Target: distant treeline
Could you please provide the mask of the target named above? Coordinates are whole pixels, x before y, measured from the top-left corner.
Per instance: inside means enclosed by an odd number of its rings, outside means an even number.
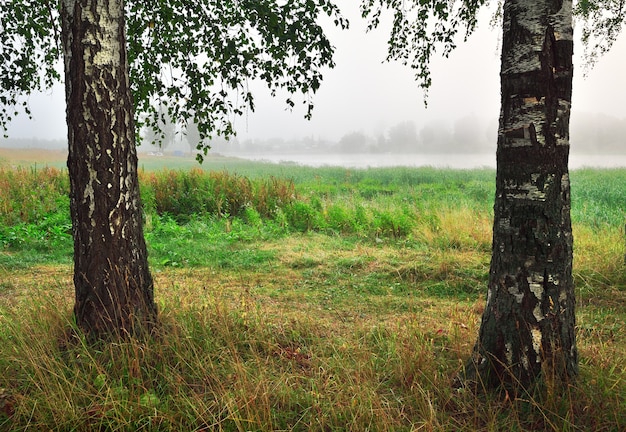
[[[240,140],[236,137],[227,141],[220,137],[210,141],[212,151],[231,154],[255,152],[272,153],[394,153],[467,153],[490,153],[495,151],[497,139],[497,119],[488,120],[471,115],[450,122],[440,121],[433,121],[423,124],[419,129],[415,122],[409,121],[400,122],[384,131],[374,135],[359,131],[348,132],[336,141],[321,138],[323,133],[316,137],[253,139]],[[614,116],[576,112],[572,117],[570,125],[570,140],[573,152],[595,154],[619,154],[626,153],[626,117],[620,119]],[[191,154],[195,153],[198,134],[191,131],[182,132],[179,128],[172,126],[165,130],[165,137],[160,148],[148,143],[154,139],[148,134],[144,134],[144,143],[139,147],[140,152],[161,151],[171,153]],[[57,150],[67,149],[66,139],[49,140],[36,138],[0,138],[0,148],[41,148]]]
[[[490,153],[495,151],[497,140],[497,120],[481,120],[474,116],[467,116],[448,124],[442,121],[426,123],[419,129],[413,121],[401,122],[374,136],[361,131],[355,131],[345,134],[337,142],[317,137],[306,137],[295,139],[274,138],[264,139],[232,140],[228,142],[222,140],[212,141],[212,147],[215,151],[232,153],[241,152],[299,152],[303,151],[321,153],[417,153],[421,154],[436,153]],[[576,113],[570,125],[570,141],[573,152],[588,154],[617,154],[626,153],[626,118],[621,119],[603,114]]]
[[[263,139],[249,139],[241,141],[219,142],[212,143],[212,148],[217,151],[230,152],[255,152],[259,151],[288,152],[304,151],[322,153],[446,153],[450,152],[465,153],[487,153],[495,150],[496,142],[497,124],[474,116],[469,116],[457,120],[451,125],[441,121],[428,122],[419,128],[414,121],[400,122],[373,136],[362,131],[352,131],[344,134],[337,142],[318,137],[305,137],[294,139],[275,138]]]

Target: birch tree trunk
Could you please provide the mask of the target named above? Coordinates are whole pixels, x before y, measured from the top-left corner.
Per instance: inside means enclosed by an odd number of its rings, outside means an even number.
[[[572,234],[570,218],[570,184],[568,170],[569,142],[569,121],[572,87],[572,0],[507,0],[504,4],[504,29],[501,64],[501,107],[497,154],[497,171],[492,253],[487,300],[477,341],[470,360],[460,378],[467,384],[489,387],[499,386],[525,388],[539,378],[551,382],[555,379],[566,379],[577,374],[577,352],[575,340],[575,304],[572,274]]]
[[[68,167],[70,178],[70,201],[74,243],[74,257],[75,313],[78,324],[89,336],[98,338],[107,335],[128,335],[146,332],[155,324],[157,313],[153,297],[153,281],[148,268],[146,247],[142,229],[142,220],[138,181],[132,101],[129,86],[123,0],[61,0],[62,38],[64,52],[69,152]]]

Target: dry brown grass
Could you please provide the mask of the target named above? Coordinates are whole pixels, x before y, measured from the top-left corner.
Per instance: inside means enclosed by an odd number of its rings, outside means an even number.
[[[151,343],[107,344],[97,347],[64,343],[71,320],[72,290],[70,266],[36,266],[23,271],[3,269],[0,320],[3,349],[0,362],[5,372],[0,387],[10,388],[16,397],[15,414],[3,424],[22,431],[34,426],[62,430],[72,424],[83,430],[95,428],[163,430],[203,428],[219,430],[431,430],[435,431],[548,430],[621,430],[624,425],[626,350],[623,328],[625,293],[617,287],[592,297],[582,288],[578,312],[578,344],[581,355],[581,377],[563,392],[539,393],[515,400],[495,396],[479,397],[453,391],[449,383],[472,350],[484,304],[481,290],[455,294],[454,286],[468,278],[479,284],[486,267],[486,254],[479,250],[416,250],[374,242],[352,242],[317,234],[292,236],[258,246],[276,251],[277,261],[254,271],[197,268],[161,269],[155,272],[156,298],[161,312],[162,328],[159,338]],[[585,249],[585,236],[579,234],[580,248]],[[585,275],[589,268],[578,268]]]

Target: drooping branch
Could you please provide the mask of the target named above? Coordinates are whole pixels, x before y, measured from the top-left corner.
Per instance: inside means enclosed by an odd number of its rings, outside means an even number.
[[[254,97],[248,85],[254,80],[262,82],[275,94],[280,90],[290,94],[285,102],[290,108],[295,105],[293,95],[301,95],[306,117],[310,117],[313,109],[313,96],[320,86],[325,69],[334,67],[333,48],[320,23],[321,17],[329,17],[335,25],[345,28],[348,23],[332,0],[296,0],[285,2],[270,0],[205,0],[190,2],[185,0],[147,1],[130,0],[125,3],[125,10],[131,86],[139,130],[144,124],[157,130],[162,106],[174,123],[197,123],[202,139],[215,135],[234,135],[233,119],[254,108]],[[13,109],[32,92],[49,88],[62,78],[56,69],[61,59],[59,13],[53,0],[30,2],[19,0],[6,0],[0,10],[0,127],[5,130],[18,110]],[[28,105],[25,101],[22,108],[28,112]]]
[[[608,53],[626,25],[626,0],[581,0],[576,3],[574,10],[574,14],[581,24],[581,38],[584,48],[584,65],[587,70],[593,67],[604,54]]]
[[[432,83],[430,68],[431,59],[440,48],[442,56],[446,57],[455,49],[459,32],[463,32],[465,41],[476,28],[478,12],[487,0],[458,0],[454,1],[440,0],[426,2],[417,0],[363,0],[361,7],[362,16],[369,20],[368,31],[379,27],[383,11],[388,10],[393,14],[392,28],[388,42],[388,52],[387,61],[399,61],[405,65],[409,65],[415,72],[415,76],[419,86],[423,89],[425,96],[423,101],[427,104],[427,93]]]

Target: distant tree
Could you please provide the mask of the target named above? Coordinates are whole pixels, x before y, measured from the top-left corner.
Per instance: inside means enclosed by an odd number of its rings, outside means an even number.
[[[403,152],[414,153],[417,151],[418,141],[418,136],[415,123],[412,121],[404,121],[392,126],[388,131],[388,137],[387,150]]]
[[[309,136],[303,137],[297,145],[300,148],[302,148],[308,151],[320,151],[323,143],[317,138],[316,139],[313,135]]]
[[[424,151],[431,152],[444,153],[453,150],[454,141],[453,140],[452,132],[449,125],[444,120],[434,120],[425,124],[422,128],[419,133],[421,148]]]
[[[346,153],[356,153],[363,152],[372,145],[371,138],[366,135],[362,132],[355,131],[347,134],[341,137],[338,144],[339,150]]]
[[[501,109],[498,136],[496,190],[492,255],[486,305],[477,341],[472,354],[456,383],[474,389],[504,386],[513,390],[527,388],[538,379],[562,382],[576,375],[578,370],[578,357],[575,340],[574,291],[572,272],[572,235],[570,219],[570,189],[568,169],[569,139],[569,118],[572,88],[572,3],[568,1],[538,0],[505,0],[503,8],[503,35],[501,63]],[[445,55],[454,47],[455,29],[464,26],[469,33],[474,28],[477,10],[483,1],[446,2],[402,2],[394,0],[365,1],[364,16],[372,15],[372,4],[377,3],[393,8],[394,20],[390,43],[390,58],[411,61],[423,85],[430,85],[430,76],[426,68],[437,42],[443,42]],[[373,27],[378,23],[378,12],[373,14]]]
[[[301,93],[309,117],[312,109],[311,97],[320,86],[323,68],[333,66],[333,49],[317,21],[321,14],[329,15],[338,26],[347,25],[337,9],[329,0],[256,1],[202,0],[194,2],[175,0],[164,2],[128,0],[72,0],[48,1],[4,0],[0,10],[0,106],[0,125],[5,129],[20,104],[28,111],[27,94],[50,86],[61,77],[55,68],[60,57],[64,59],[69,150],[68,164],[74,244],[75,313],[78,325],[92,338],[149,332],[158,319],[142,226],[135,143],[137,130],[135,113],[144,118],[146,126],[158,129],[158,111],[164,106],[174,123],[197,123],[201,136],[233,135],[232,117],[254,107],[254,99],[246,83],[256,79],[265,82],[273,93],[284,88],[290,95]],[[295,105],[290,96],[286,102],[290,107]]]
[[[228,137],[219,136],[211,138],[210,143],[211,148],[217,151],[226,151],[235,152],[240,150],[241,146],[239,140],[237,136],[230,136]]]
[[[473,114],[467,116],[461,117],[455,120],[453,125],[452,140],[455,151],[465,153],[483,152],[487,147],[485,130],[486,130],[485,122]]]
[[[572,123],[572,136],[573,142],[578,152],[610,154],[617,154],[626,152],[626,118],[620,119],[614,116],[598,113],[584,113],[579,111],[576,119],[576,123]]]
[[[188,121],[182,132],[188,145],[190,154],[193,154],[197,152],[202,151],[205,146],[209,146],[213,150],[217,152],[224,151],[236,152],[240,149],[239,142],[236,136],[218,136],[212,137],[206,141],[201,135],[197,124],[190,121]]]
[[[384,133],[379,133],[376,137],[372,148],[372,152],[377,153],[386,152],[388,147],[388,141]]]

